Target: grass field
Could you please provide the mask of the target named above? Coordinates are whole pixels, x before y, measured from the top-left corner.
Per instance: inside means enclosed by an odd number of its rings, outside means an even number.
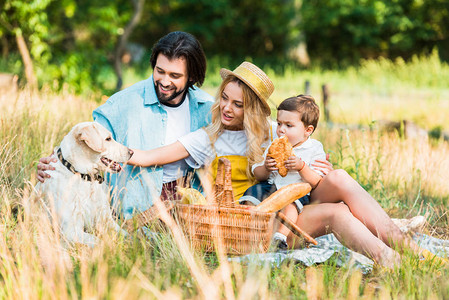
[[[228,262],[219,256],[194,254],[173,239],[168,230],[152,240],[137,235],[127,241],[107,233],[95,249],[78,246],[65,250],[59,246],[59,237],[52,228],[52,224],[40,213],[30,194],[35,183],[35,165],[38,159],[49,154],[74,124],[91,119],[91,112],[99,103],[62,93],[58,94],[44,91],[38,95],[21,94],[0,96],[1,121],[0,126],[0,218],[0,299],[179,299],[183,298],[272,299],[315,299],[319,298],[356,299],[446,299],[449,294],[448,269],[431,263],[418,266],[415,258],[407,254],[402,266],[390,273],[377,270],[365,276],[356,270],[336,267],[334,258],[324,264],[307,268],[299,264],[286,263],[277,268],[256,264],[242,265]],[[426,140],[406,139],[395,133],[385,133],[376,129],[350,130],[327,126],[323,122],[314,137],[322,141],[335,166],[346,170],[364,186],[393,217],[409,217],[417,214],[426,215],[429,223],[424,232],[438,238],[449,239],[449,186],[447,182],[449,166],[449,143],[442,140]],[[331,88],[331,115],[335,123],[368,125],[380,119],[396,120],[409,119],[427,129],[438,127],[449,130],[449,67],[430,58],[417,59],[409,64],[385,61],[365,62],[360,69],[341,72],[298,71],[288,70],[282,75],[270,74],[274,79],[277,88],[273,99],[274,105],[284,98],[302,92],[305,80],[311,80],[311,93],[320,99],[320,84],[327,83]],[[204,88],[213,94],[220,77],[211,74]]]

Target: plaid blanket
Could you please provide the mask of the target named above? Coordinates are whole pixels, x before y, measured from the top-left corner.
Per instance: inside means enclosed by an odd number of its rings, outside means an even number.
[[[237,257],[231,257],[227,260],[243,263],[258,263],[262,264],[269,263],[275,268],[285,261],[295,261],[303,264],[309,266],[327,261],[335,254],[337,266],[347,266],[360,269],[362,273],[366,274],[371,272],[373,267],[373,261],[366,256],[350,250],[344,246],[337,240],[333,234],[330,234],[316,238],[318,246],[310,246],[309,248],[260,254],[253,254]],[[415,233],[412,238],[422,247],[441,257],[449,257],[449,240],[443,240],[419,233]]]

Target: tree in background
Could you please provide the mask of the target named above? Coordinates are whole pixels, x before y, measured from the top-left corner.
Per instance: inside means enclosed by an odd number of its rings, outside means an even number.
[[[292,37],[289,33],[292,29],[292,20],[295,16],[294,0],[217,0],[213,1],[205,0],[178,0],[160,1],[147,1],[142,19],[138,27],[133,34],[132,39],[144,45],[149,49],[157,39],[171,31],[180,30],[189,32],[196,36],[202,44],[207,56],[218,56],[237,64],[247,57],[258,58],[264,61],[269,60],[275,62],[283,59],[292,41]],[[151,15],[151,18],[146,18],[146,15]]]
[[[29,1],[25,0],[7,0],[3,5],[0,15],[0,25],[3,44],[7,44],[10,52],[14,52],[13,47],[20,49],[25,67],[25,74],[29,84],[36,85],[31,76],[34,62],[34,68],[41,84],[46,84],[55,89],[60,89],[66,87],[73,92],[80,92],[98,89],[113,91],[115,86],[115,81],[111,76],[113,72],[114,52],[117,48],[119,38],[124,32],[124,27],[131,18],[133,11],[133,6],[130,0],[115,1],[101,0],[97,1],[79,0],[64,0],[60,1],[42,0]],[[26,43],[19,40],[22,35],[24,41],[28,40],[30,45],[30,55],[26,56],[26,51],[21,51]],[[15,44],[10,44],[6,33],[14,34],[18,39]]]
[[[381,56],[393,59],[400,56],[408,60],[412,55],[429,53],[443,41],[448,41],[449,9],[449,2],[440,0],[397,0],[393,1],[385,0],[312,0],[304,1],[301,10],[302,21],[301,29],[305,34],[308,47],[312,49],[311,56],[316,60],[332,65],[344,65],[357,63],[362,58],[375,58]],[[449,54],[446,49],[440,49],[440,52]]]
[[[132,16],[130,20],[123,31],[117,43],[114,58],[114,70],[117,77],[117,83],[115,89],[117,91],[121,89],[123,83],[122,78],[122,59],[129,37],[136,26],[140,21],[145,1],[143,0],[132,0],[134,11]]]
[[[133,5],[131,1],[127,0],[112,1],[104,0],[91,1],[87,0],[64,0],[60,2],[56,1],[48,8],[49,20],[51,24],[53,39],[48,41],[51,46],[53,57],[52,64],[48,69],[48,76],[42,80],[46,81],[57,80],[56,82],[67,83],[72,91],[77,92],[87,91],[98,88],[107,93],[114,91],[116,83],[113,73],[114,57],[119,39],[124,33],[124,28],[131,18],[133,13]]]
[[[8,47],[8,42],[5,37],[7,32],[14,36],[19,51],[21,56],[25,71],[28,87],[33,90],[37,89],[37,80],[34,69],[33,58],[44,64],[49,61],[50,55],[45,40],[48,36],[49,23],[48,22],[46,9],[52,0],[36,0],[30,1],[10,0],[6,0],[3,5],[0,15],[0,24],[3,28],[0,32],[4,46],[2,47]]]

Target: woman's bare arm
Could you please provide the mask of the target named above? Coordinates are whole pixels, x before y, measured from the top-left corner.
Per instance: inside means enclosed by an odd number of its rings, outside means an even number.
[[[322,177],[315,171],[308,166],[303,160],[293,155],[293,156],[289,157],[285,162],[285,167],[289,170],[294,170],[298,171],[303,180],[308,183],[313,187],[311,188],[315,188],[321,180]]]
[[[312,169],[306,164],[305,164],[303,169],[299,172],[304,181],[305,181],[308,183],[314,188],[318,185],[322,178],[317,172]]]
[[[334,170],[333,168],[333,164],[329,161],[329,154],[326,154],[326,160],[322,160],[318,159],[314,161],[311,165],[312,166],[317,170],[321,171],[324,175],[326,175],[330,172]]]
[[[145,167],[159,165],[163,165],[175,162],[188,157],[190,155],[184,146],[178,141],[171,144],[157,148],[149,150],[144,150],[132,149],[134,153],[131,158],[127,163],[133,165]]]

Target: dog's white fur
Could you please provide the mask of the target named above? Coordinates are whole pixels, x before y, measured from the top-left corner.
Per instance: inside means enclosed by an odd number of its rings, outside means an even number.
[[[52,178],[47,178],[44,183],[38,183],[35,188],[40,192],[48,210],[56,218],[62,234],[71,243],[80,243],[92,246],[97,243],[97,237],[84,231],[86,230],[91,232],[96,229],[112,229],[127,235],[112,218],[109,202],[108,189],[107,184],[100,184],[97,180],[89,181],[82,179],[80,175],[71,172],[59,160],[55,163],[50,164],[55,167],[55,171],[46,171]],[[128,161],[132,154],[129,149],[113,140],[110,132],[98,123],[92,122],[86,122],[75,125],[72,129],[63,139],[60,146],[64,159],[72,165],[76,171],[93,176],[101,171],[120,172],[121,168],[118,163]],[[57,158],[57,147],[53,156]]]

